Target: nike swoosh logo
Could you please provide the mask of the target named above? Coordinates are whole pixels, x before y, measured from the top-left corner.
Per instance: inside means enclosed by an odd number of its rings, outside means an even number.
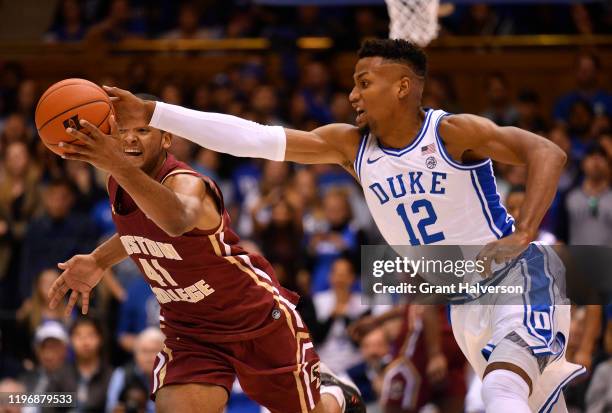
[[[373,160],[372,161],[369,157],[367,160],[367,163],[370,164],[372,164],[376,162],[384,156],[385,155],[381,155],[381,156]]]

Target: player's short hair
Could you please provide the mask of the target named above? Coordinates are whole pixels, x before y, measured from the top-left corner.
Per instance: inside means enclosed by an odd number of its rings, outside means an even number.
[[[427,57],[423,50],[415,44],[409,41],[402,39],[371,39],[363,42],[358,53],[359,59],[369,57],[382,57],[383,59],[407,65],[420,77],[426,77],[427,71]]]

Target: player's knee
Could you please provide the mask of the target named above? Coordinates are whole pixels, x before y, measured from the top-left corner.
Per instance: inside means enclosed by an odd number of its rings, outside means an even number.
[[[492,371],[485,376],[482,387],[482,398],[488,413],[490,406],[503,400],[514,400],[527,402],[529,395],[529,387],[525,380],[517,374],[508,370],[499,369]]]

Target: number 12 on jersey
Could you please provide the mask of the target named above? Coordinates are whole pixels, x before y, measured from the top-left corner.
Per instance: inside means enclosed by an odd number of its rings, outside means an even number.
[[[437,216],[430,201],[426,199],[420,199],[413,202],[411,206],[411,210],[413,214],[419,213],[421,209],[426,209],[427,217],[421,219],[417,224],[417,228],[420,234],[422,242],[418,238],[415,233],[407,212],[405,205],[402,203],[397,206],[396,211],[401,218],[408,233],[410,244],[414,246],[424,244],[430,244],[441,241],[445,239],[443,232],[437,232],[433,234],[429,234],[427,231],[427,227],[433,224],[437,221]]]

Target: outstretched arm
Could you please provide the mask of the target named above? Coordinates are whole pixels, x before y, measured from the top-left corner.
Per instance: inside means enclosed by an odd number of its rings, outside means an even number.
[[[68,291],[72,290],[69,300],[65,310],[66,315],[70,314],[80,294],[82,298],[82,314],[88,313],[90,292],[100,281],[103,277],[106,270],[128,257],[117,233],[110,238],[100,245],[91,253],[86,255],[77,255],[64,262],[57,265],[63,272],[53,283],[48,293],[50,300],[50,307],[55,308],[67,293]]]
[[[530,132],[514,127],[500,127],[486,118],[465,114],[446,117],[440,124],[440,135],[451,155],[458,160],[471,160],[489,158],[503,163],[526,166],[528,171],[525,200],[520,212],[520,218],[516,225],[516,233],[491,245],[482,252],[503,245],[514,245],[518,248],[508,248],[505,253],[499,250],[495,258],[498,263],[514,257],[532,241],[537,237],[540,224],[555,195],[558,181],[566,161],[566,155],[557,145],[546,139]],[[487,264],[491,264],[490,259]]]
[[[309,132],[289,129],[278,126],[263,125],[237,117],[225,114],[202,112],[160,102],[145,101],[122,89],[105,87],[106,91],[111,95],[115,112],[120,122],[128,121],[132,118],[148,119],[151,126],[188,139],[199,145],[218,152],[227,153],[235,156],[261,158],[279,161],[284,160],[308,164],[315,163],[330,163],[350,167],[355,158],[360,139],[360,135],[356,127],[346,124],[331,124]]]

